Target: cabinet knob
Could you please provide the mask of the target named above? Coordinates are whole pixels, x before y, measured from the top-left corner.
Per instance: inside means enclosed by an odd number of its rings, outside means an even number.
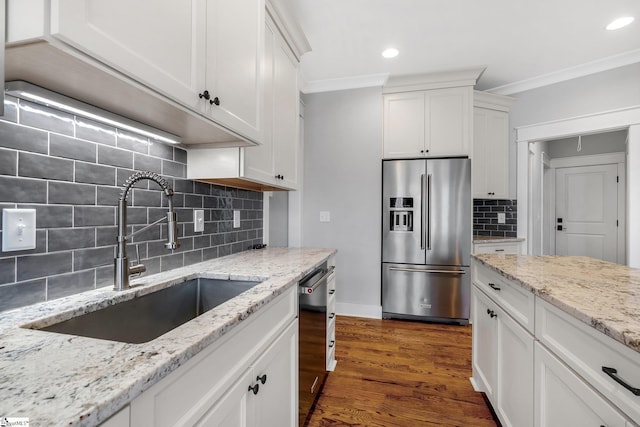
[[[219,106],[220,105],[220,101],[218,97],[214,97],[214,99],[212,100],[210,100],[210,104],[213,105]]]
[[[495,195],[495,192],[489,192],[486,194],[491,195]]]
[[[263,376],[258,376],[256,377],[256,381],[260,381],[263,385],[266,383],[267,379],[267,375],[265,374],[261,375]]]
[[[203,97],[205,100],[209,100],[210,99],[210,95],[208,91],[208,90],[203,91],[205,92],[199,93],[198,97],[202,99]]]
[[[493,310],[487,309],[487,314],[490,315],[491,318],[497,317],[497,315]]]
[[[420,153],[424,154],[422,153],[426,152],[424,150],[420,150]]]
[[[252,391],[254,395],[258,395],[257,394],[259,391],[259,384],[255,384],[254,386],[250,386],[248,387],[248,391]]]

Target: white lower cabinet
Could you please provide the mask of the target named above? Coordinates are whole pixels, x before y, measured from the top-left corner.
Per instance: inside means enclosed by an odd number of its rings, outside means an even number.
[[[336,275],[334,272],[327,280],[327,298],[326,349],[326,371],[334,371],[337,364],[335,357],[335,353],[336,335],[335,331],[336,325]],[[335,267],[335,255],[329,259],[328,268]]]
[[[472,287],[474,311],[473,323],[474,327],[473,348],[473,374],[479,388],[485,392],[503,426],[524,427],[533,425],[533,336],[527,331],[476,286]]]
[[[480,262],[474,260],[472,264],[472,310],[473,330],[472,353],[473,384],[476,390],[484,392],[503,426],[526,427],[581,427],[585,426],[606,427],[637,427],[640,420],[640,399],[632,389],[640,383],[640,354],[561,310]],[[605,372],[605,366],[616,371],[609,374]]]
[[[535,343],[535,387],[536,391],[535,400],[536,414],[535,427],[579,427],[590,426],[623,427],[627,426],[625,418],[612,406],[590,387],[563,363],[540,344]]]
[[[298,349],[297,286],[288,290],[215,342],[135,399],[130,406],[130,427],[197,426],[251,427],[256,426],[296,427],[297,419],[297,389],[298,377],[297,354]]]
[[[297,398],[295,394],[297,381],[297,323],[293,323],[287,329],[247,372],[243,374],[215,405],[199,420],[193,425],[198,426],[225,427],[276,426],[295,426],[296,407]]]
[[[488,243],[473,243],[473,253],[480,254],[487,254],[491,253],[500,254],[522,254],[522,241],[516,241],[512,242]]]

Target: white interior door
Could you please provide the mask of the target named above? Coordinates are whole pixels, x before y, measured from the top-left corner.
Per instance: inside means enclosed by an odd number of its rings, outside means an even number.
[[[556,169],[556,255],[570,255],[587,256],[613,262],[618,262],[617,248],[618,194],[618,175],[616,163],[593,166],[565,167]]]

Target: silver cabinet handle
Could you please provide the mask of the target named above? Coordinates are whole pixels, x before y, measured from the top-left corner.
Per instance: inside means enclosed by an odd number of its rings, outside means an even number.
[[[400,267],[390,267],[389,270],[392,271],[414,272],[419,273],[436,273],[449,274],[460,275],[467,273],[463,270],[451,270],[429,269],[416,269]]]
[[[432,202],[431,198],[432,190],[432,175],[428,173],[427,178],[427,189],[428,193],[427,198],[428,207],[427,214],[428,218],[427,223],[427,250],[431,250],[431,218]]]
[[[421,176],[421,214],[420,212],[421,230],[420,241],[421,249],[424,250],[425,248],[426,223],[426,211],[425,182],[425,176],[423,173]]]

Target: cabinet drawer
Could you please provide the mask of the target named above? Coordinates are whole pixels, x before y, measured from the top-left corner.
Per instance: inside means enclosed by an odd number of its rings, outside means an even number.
[[[537,342],[535,348],[535,376],[536,380],[535,409],[535,427],[574,426],[591,426],[624,427],[626,423],[625,419],[619,412],[565,365]]]
[[[536,338],[590,384],[594,388],[621,410],[636,423],[640,423],[640,396],[636,396],[604,372],[603,367],[615,368],[617,375],[632,387],[640,388],[640,353],[633,350],[574,318],[548,303],[538,298],[536,305]]]
[[[521,242],[514,242],[512,243],[474,243],[474,253],[481,254],[487,254],[491,253],[500,254],[521,254]]]
[[[494,271],[474,260],[472,270],[472,279],[474,283],[495,301],[502,308],[527,330],[533,334],[534,328],[534,294],[524,289],[517,284],[510,281]]]
[[[204,350],[139,396],[131,403],[131,425],[137,427],[188,426],[201,417],[238,379],[249,366],[270,344],[273,339],[297,316],[297,287],[292,287]]]

